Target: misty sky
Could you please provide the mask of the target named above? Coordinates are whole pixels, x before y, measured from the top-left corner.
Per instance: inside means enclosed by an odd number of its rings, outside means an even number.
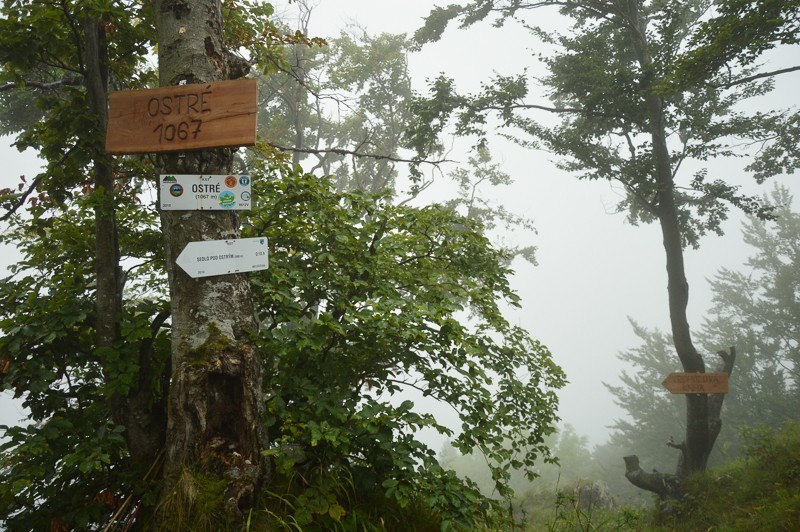
[[[538,268],[520,260],[514,263],[516,274],[512,284],[522,298],[523,308],[508,314],[511,321],[524,327],[549,347],[558,363],[566,370],[570,383],[562,393],[560,416],[596,444],[605,441],[608,425],[622,415],[602,383],[615,383],[620,368],[615,354],[638,344],[627,320],[629,316],[646,326],[668,330],[666,275],[658,226],[630,227],[621,215],[612,213],[623,192],[611,184],[582,182],[554,167],[547,153],[527,151],[500,138],[490,145],[493,156],[516,181],[514,185],[488,194],[517,214],[533,219],[537,232],[509,236],[513,243],[538,246]],[[474,90],[494,73],[515,74],[527,67],[531,73],[542,72],[532,58],[534,42],[514,24],[498,29],[484,23],[469,30],[450,29],[440,41],[409,57],[411,75],[416,91],[425,91],[425,80],[443,72],[455,79],[460,90]],[[433,4],[422,0],[320,0],[311,18],[312,36],[334,36],[349,24],[357,23],[371,33],[413,33]],[[740,242],[740,220],[734,212],[725,227],[727,236],[705,238],[699,251],[687,251],[686,261],[691,291],[690,321],[697,330],[711,295],[705,282],[719,267],[738,268],[751,251]],[[7,137],[0,146],[0,188],[17,185],[19,174],[36,174],[36,159],[7,146]],[[721,177],[747,187],[749,193],[772,190],[774,180],[759,188],[733,164],[713,163],[709,177]],[[779,80],[779,92],[769,100],[784,106],[795,104],[790,85],[799,83],[797,72]],[[0,401],[0,424],[16,422],[21,416],[19,408],[8,402],[8,391]],[[466,162],[467,154],[458,146],[447,158]],[[277,1],[278,11],[290,15],[295,5]],[[780,181],[797,192],[796,178],[785,178]],[[8,263],[11,253],[2,250],[0,268]],[[536,22],[549,23],[544,11]],[[718,362],[709,358],[711,368]]]
[[[616,383],[620,368],[616,353],[639,345],[629,323],[628,316],[646,326],[669,330],[665,262],[659,226],[628,226],[622,214],[614,214],[616,204],[623,195],[619,186],[604,182],[583,182],[555,168],[548,153],[529,151],[498,137],[490,146],[495,160],[514,178],[516,184],[491,194],[511,211],[534,220],[537,234],[519,234],[515,243],[537,245],[538,268],[517,259],[513,285],[522,298],[523,308],[508,315],[513,322],[524,327],[549,347],[571,382],[561,394],[560,416],[596,444],[604,441],[612,420],[623,415],[602,383]],[[514,75],[526,69],[532,76],[545,73],[533,56],[548,51],[537,47],[526,31],[511,22],[498,29],[485,22],[463,31],[452,24],[441,40],[408,57],[414,90],[425,92],[426,80],[443,73],[455,79],[459,90],[474,91],[494,74]],[[329,37],[354,24],[374,35],[384,32],[413,34],[434,4],[424,1],[319,0],[311,17],[311,34]],[[711,296],[706,280],[721,267],[738,268],[752,251],[740,239],[741,215],[732,211],[724,237],[705,237],[699,251],[688,250],[685,257],[690,290],[689,320],[698,329]],[[797,192],[796,177],[774,180],[759,188],[736,164],[721,162],[710,164],[709,178],[722,178],[743,186],[748,193],[768,192],[778,180]],[[794,91],[800,72],[782,77],[769,101],[785,107],[795,104]],[[561,28],[556,9],[537,10],[534,22],[550,28]],[[777,68],[796,59],[788,52],[772,60]],[[452,152],[448,158],[466,162],[467,154]],[[709,368],[715,368],[719,360],[708,356]],[[531,98],[530,103],[547,104],[545,98]],[[293,6],[279,1],[289,15]],[[545,113],[537,119],[552,121]],[[652,384],[662,394],[660,382]],[[676,358],[675,371],[681,369]]]

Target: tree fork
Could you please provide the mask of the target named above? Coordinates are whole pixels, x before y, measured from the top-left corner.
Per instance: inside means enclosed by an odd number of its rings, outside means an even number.
[[[626,466],[625,476],[631,483],[640,488],[655,493],[663,500],[677,498],[683,494],[682,483],[686,476],[695,470],[688,469],[685,465],[687,457],[687,442],[676,444],[671,439],[667,441],[667,446],[679,450],[680,454],[675,474],[662,473],[655,470],[649,473],[641,469],[639,465],[639,458],[635,455],[626,456],[623,458]],[[704,430],[707,438],[708,453],[706,459],[711,452],[722,427],[721,408],[726,394],[688,394],[686,398],[702,396],[706,399],[708,423]],[[715,372],[731,374],[736,360],[736,348],[732,346],[727,352],[722,350],[717,353],[723,361]]]
[[[224,516],[225,525],[241,524],[246,510],[253,507],[258,492],[267,475],[267,463],[261,453],[267,442],[262,420],[263,411],[261,361],[253,340],[258,328],[247,275],[239,274],[193,279],[175,265],[177,257],[190,241],[239,238],[239,216],[233,211],[163,211],[161,217],[165,240],[171,300],[172,341],[172,375],[169,393],[164,482],[155,515],[157,528],[166,530],[179,525],[181,519],[202,519],[214,526],[211,513]],[[221,7],[219,0],[154,0],[158,41],[160,86],[171,86],[183,83],[202,83],[230,79],[241,73],[240,64],[231,65],[223,40]],[[231,173],[234,152],[228,148],[159,156],[158,168],[163,173],[215,174]],[[204,488],[224,492],[223,508],[204,509],[196,502]]]

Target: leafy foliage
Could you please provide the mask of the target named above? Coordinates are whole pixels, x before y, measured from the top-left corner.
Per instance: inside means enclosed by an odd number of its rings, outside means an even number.
[[[562,10],[574,19],[570,35],[557,35],[529,25],[533,37],[555,44],[561,52],[542,60],[550,70],[543,87],[552,105],[528,103],[533,93],[529,77],[498,75],[479,92],[471,95],[459,95],[452,80],[442,77],[431,82],[428,96],[416,98],[412,105],[419,120],[409,133],[411,145],[419,148],[432,142],[451,120],[457,134],[484,136],[487,129],[498,123],[515,131],[511,136],[524,147],[543,148],[558,156],[557,165],[582,179],[616,181],[622,184],[628,195],[618,206],[631,223],[655,221],[659,200],[647,96],[671,75],[681,59],[679,52],[692,43],[691,29],[705,10],[705,3],[681,2],[655,3],[641,2],[642,15],[648,18],[646,42],[653,61],[647,68],[640,67],[624,17],[612,9],[589,2],[575,2]],[[760,180],[785,170],[793,170],[796,159],[791,139],[784,142],[774,132],[793,127],[794,119],[779,112],[745,115],[736,110],[739,102],[771,90],[771,83],[749,82],[738,91],[725,91],[712,79],[663,95],[663,126],[667,135],[684,243],[697,247],[700,238],[709,232],[721,233],[729,204],[758,217],[769,217],[769,211],[754,197],[745,195],[723,179],[710,178],[706,169],[681,178],[680,168],[717,158],[742,157],[741,142],[757,141],[770,146],[770,157],[759,157],[752,166]],[[453,17],[460,13],[465,27],[493,13],[499,22],[514,16],[523,21],[522,12],[560,3],[482,2],[475,2],[461,10],[447,11]],[[550,128],[531,114],[545,111],[561,116],[561,124]],[[747,69],[737,75],[748,76]]]
[[[124,428],[113,421],[111,397],[125,395],[138,375],[139,348],[153,342],[153,364],[164,364],[170,347],[163,334],[153,339],[149,318],[163,308],[164,279],[147,256],[138,256],[145,243],[152,247],[157,241],[152,235],[155,213],[131,198],[117,206],[125,231],[122,238],[127,256],[141,265],[129,269],[126,311],[122,319],[122,336],[114,349],[96,349],[94,327],[95,320],[93,270],[93,235],[93,208],[90,196],[77,195],[77,200],[59,208],[39,202],[29,208],[26,217],[14,217],[11,229],[3,233],[2,243],[14,245],[24,258],[12,267],[13,275],[0,284],[0,352],[9,365],[0,380],[3,390],[12,390],[29,412],[29,425],[5,428],[0,465],[7,480],[0,488],[0,514],[8,527],[48,528],[51,517],[83,527],[97,521],[110,510],[109,503],[130,487],[135,468],[127,455]],[[154,397],[162,391],[153,389]]]
[[[465,218],[445,206],[417,208],[391,205],[389,195],[336,193],[332,182],[251,154],[258,205],[246,220],[253,234],[268,235],[273,246],[269,270],[251,276],[262,330],[256,339],[264,359],[272,447],[266,451],[275,462],[276,477],[255,520],[321,526],[378,527],[380,522],[406,524],[415,514],[448,530],[509,522],[500,505],[437,463],[434,452],[416,438],[418,430],[450,435],[460,450],[482,452],[494,463],[493,476],[499,491],[509,497],[508,470],[532,468],[537,456],[548,456],[544,440],[556,419],[556,391],[565,381],[546,348],[503,318],[498,303],[519,304],[508,283],[508,254],[491,246],[477,217]],[[123,288],[118,341],[100,349],[95,343],[94,231],[97,199],[89,183],[93,149],[103,140],[85,133],[98,130],[88,110],[81,34],[84,15],[100,21],[109,43],[110,85],[116,89],[143,88],[156,81],[145,55],[154,47],[151,4],[64,2],[53,4],[21,1],[4,3],[0,39],[2,97],[7,99],[0,116],[3,131],[18,132],[17,146],[37,149],[48,167],[30,182],[0,194],[8,226],[0,241],[15,246],[23,257],[0,288],[0,389],[12,391],[30,411],[27,426],[5,427],[0,465],[5,481],[0,488],[0,521],[9,529],[99,528],[120,508],[137,508],[142,523],[153,510],[159,485],[148,473],[158,469],[159,458],[132,456],[131,432],[119,414],[120,400],[140,391],[154,405],[164,400],[170,373],[170,338],[163,244],[154,202],[152,161],[146,157],[125,157],[114,160]],[[407,85],[403,38],[385,35],[374,40],[343,37],[335,59],[344,68],[330,74],[332,83],[357,90],[364,111],[336,125],[336,137],[369,141],[392,153],[402,128],[402,101],[379,89],[388,82],[398,95]],[[323,41],[282,31],[265,18],[273,12],[270,5],[246,1],[225,4],[230,49],[250,45],[250,59],[271,74],[281,70],[286,45],[316,49]],[[362,165],[365,174],[384,176],[375,191],[393,183],[394,167],[373,161]],[[453,412],[456,426],[435,419],[430,410],[444,404]],[[220,483],[196,476],[185,484],[217,491]],[[207,498],[209,516],[222,500],[217,493]],[[342,163],[339,177],[359,177]],[[362,67],[377,64],[387,68],[367,71]],[[340,188],[372,188],[349,184]]]
[[[489,185],[496,187],[511,184],[512,178],[500,169],[498,164],[492,162],[490,153],[486,147],[478,147],[473,155],[468,158],[469,168],[459,168],[452,172],[450,176],[458,184],[459,190],[458,196],[446,202],[446,206],[464,215],[467,219],[476,221],[482,225],[488,234],[499,226],[507,233],[519,228],[534,232],[532,220],[526,219],[507,211],[502,205],[497,206],[483,196],[481,189]],[[535,253],[535,246],[521,246],[505,244],[504,239],[498,235],[497,240],[504,248],[510,257],[521,256],[536,266]]]
[[[682,83],[690,83],[698,79],[702,79],[732,63],[747,65],[756,62],[764,52],[779,46],[800,43],[800,4],[797,0],[752,2],[744,0],[728,0],[716,3],[719,11],[710,19],[702,22],[692,38],[693,48],[685,53],[674,76],[678,86]]]
[[[293,152],[292,159],[295,164],[304,163],[310,172],[336,176],[339,190],[394,191],[398,173],[396,161],[403,150],[402,134],[410,117],[407,102],[411,94],[406,55],[409,45],[404,35],[383,34],[371,37],[365,30],[353,29],[327,41],[324,47],[312,46],[302,43],[286,47],[275,71],[264,79],[266,88],[260,127],[266,142]],[[306,31],[308,21],[313,15],[312,9],[301,2],[302,31]]]
[[[54,201],[63,201],[73,188],[89,181],[86,169],[90,163],[94,145],[103,141],[87,134],[98,129],[89,111],[84,81],[86,75],[82,24],[85,16],[100,20],[110,36],[107,61],[114,86],[119,89],[139,88],[154,81],[154,73],[145,60],[153,33],[151,13],[147,6],[137,2],[101,3],[68,1],[52,4],[22,0],[13,2],[4,2],[0,19],[0,62],[3,66],[0,72],[1,92],[0,131],[6,134],[19,133],[15,144],[20,150],[31,148],[37,150],[46,162],[45,171],[35,180],[39,192],[46,192]]]
[[[461,422],[454,443],[459,449],[480,451],[497,464],[492,474],[500,492],[508,495],[508,470],[512,467],[532,468],[537,455],[548,455],[542,440],[554,420],[555,390],[565,381],[544,347],[503,320],[496,301],[502,298],[515,305],[517,299],[509,289],[502,254],[490,248],[474,223],[438,206],[419,209],[389,205],[382,196],[335,195],[317,177],[305,176],[264,182],[263,196],[281,199],[250,218],[257,233],[267,234],[276,247],[268,272],[253,279],[263,301],[264,347],[280,377],[267,385],[276,394],[270,401],[274,450],[280,471],[306,471],[296,478],[324,492],[329,473],[344,468],[358,495],[383,491],[401,507],[423,500],[430,510],[456,521],[475,520],[472,510],[445,505],[432,490],[454,485],[455,480],[436,463],[435,453],[412,435],[424,427],[450,436],[454,430],[413,405],[425,398],[450,408]],[[412,391],[417,400],[392,399]],[[299,447],[297,456],[284,450]]]
[[[458,94],[451,79],[441,76],[430,84],[430,97],[418,97],[411,105],[421,118],[409,133],[409,144],[418,148],[429,145],[449,124],[460,135],[478,136],[478,146],[485,144],[485,133],[497,124],[512,131],[509,136],[526,148],[545,149],[558,156],[556,165],[584,180],[605,180],[621,183],[626,195],[618,206],[632,224],[659,222],[667,267],[670,321],[676,357],[684,371],[705,372],[708,365],[693,342],[687,316],[688,294],[683,253],[686,246],[698,247],[701,238],[708,233],[720,234],[731,205],[762,220],[772,217],[771,208],[724,179],[711,177],[702,165],[712,159],[754,156],[741,148],[744,143],[771,147],[776,164],[756,157],[752,167],[760,180],[796,165],[791,139],[784,144],[779,139],[785,124],[792,134],[796,128],[789,112],[742,113],[738,105],[752,97],[767,94],[773,86],[754,70],[739,67],[729,75],[711,67],[706,76],[676,90],[668,90],[672,74],[681,67],[682,53],[695,44],[693,32],[713,3],[709,1],[554,2],[523,2],[512,0],[476,0],[465,5],[434,10],[427,26],[416,35],[420,42],[436,40],[451,19],[460,19],[463,28],[490,17],[498,25],[511,20],[519,22],[537,39],[555,45],[556,52],[542,60],[549,72],[542,83],[549,105],[530,103],[528,75],[498,75],[474,95]],[[672,446],[681,451],[676,478],[683,479],[690,472],[704,470],[714,445],[722,402],[691,394],[686,396],[685,440]],[[528,12],[547,7],[557,7],[571,22],[569,34],[548,34]],[[638,486],[669,498],[664,473],[638,471],[627,477]],[[560,122],[554,126],[535,118],[542,110],[557,116]],[[734,357],[725,355],[725,371],[730,374]]]
[[[776,430],[760,430],[749,433],[744,458],[725,467],[694,478],[689,484],[689,495],[683,503],[676,505],[671,513],[664,516],[656,529],[670,530],[678,526],[691,529],[706,529],[710,527],[732,530],[746,530],[756,528],[791,529],[800,517],[800,433],[797,423],[788,423]]]
[[[335,523],[350,515],[361,522],[402,521],[412,508],[458,528],[500,519],[499,506],[437,464],[435,453],[414,436],[424,427],[455,436],[455,444],[464,451],[476,449],[494,461],[496,486],[508,495],[508,469],[532,467],[537,456],[548,454],[543,440],[555,419],[556,391],[565,379],[545,348],[502,318],[497,299],[518,303],[508,285],[504,254],[490,247],[478,224],[442,207],[415,208],[390,205],[384,196],[334,193],[331,181],[281,168],[279,172],[266,168],[253,176],[261,202],[248,219],[254,233],[268,235],[273,246],[269,271],[252,275],[263,332],[259,340],[266,367],[271,368],[269,419],[274,445],[270,450],[279,473],[272,491],[283,484],[293,498],[295,511],[281,510],[301,523]],[[127,454],[123,428],[111,422],[111,396],[125,392],[137,376],[138,351],[146,344],[152,345],[154,359],[164,362],[169,352],[169,331],[151,329],[163,304],[164,282],[152,207],[140,206],[133,192],[128,203],[118,205],[124,255],[139,257],[129,272],[120,344],[109,350],[93,350],[91,263],[82,259],[91,255],[91,197],[80,195],[66,207],[32,207],[33,217],[12,217],[13,229],[4,234],[26,257],[3,284],[2,352],[10,364],[1,381],[4,389],[15,389],[31,410],[32,425],[6,428],[2,467],[7,480],[0,489],[0,509],[8,527],[21,523],[48,523],[52,516],[75,527],[101,522],[112,510],[105,492],[116,502],[132,493],[147,505],[154,486],[144,481]],[[461,426],[450,428],[414,405],[423,397],[449,406],[457,415]],[[392,398],[408,390],[418,392],[415,400]]]

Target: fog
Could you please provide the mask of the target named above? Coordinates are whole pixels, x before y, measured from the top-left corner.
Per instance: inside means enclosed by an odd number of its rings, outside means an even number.
[[[490,146],[493,157],[516,180],[512,186],[499,188],[490,194],[511,211],[534,220],[537,234],[516,234],[514,243],[537,245],[537,268],[517,258],[513,286],[522,298],[522,308],[508,312],[510,319],[547,345],[570,381],[559,395],[561,422],[570,424],[596,444],[606,440],[609,425],[624,414],[602,383],[617,384],[621,368],[616,354],[639,344],[630,326],[629,317],[650,328],[669,330],[664,250],[658,225],[632,227],[614,210],[623,193],[617,184],[581,181],[554,166],[551,154],[524,149],[494,134]],[[533,56],[547,50],[538,48],[527,32],[511,22],[499,29],[486,22],[461,30],[452,22],[442,39],[409,56],[409,71],[415,91],[425,93],[426,81],[442,73],[455,80],[459,91],[475,91],[494,74],[514,75],[525,70],[534,77],[545,72]],[[330,0],[317,2],[310,19],[310,34],[329,38],[346,28],[359,27],[374,35],[384,32],[414,34],[433,5],[425,1]],[[685,259],[690,291],[689,318],[694,329],[699,328],[712,296],[707,281],[722,266],[739,269],[752,250],[742,243],[740,233],[743,216],[734,210],[723,227],[726,235],[704,237],[698,250],[687,250]],[[759,187],[741,168],[740,162],[710,161],[708,174],[738,184],[749,194],[768,193],[778,181],[795,191],[800,190],[793,178],[774,179]],[[796,100],[792,94],[800,73],[780,77],[769,100],[771,106],[791,106]],[[536,10],[535,23],[558,30],[560,20],[555,9]],[[790,52],[769,57],[771,71],[795,60]],[[447,157],[466,163],[468,145],[461,143]],[[295,6],[283,2],[277,4],[289,19]],[[540,94],[529,103],[548,103]],[[715,367],[719,361],[707,355],[709,366]],[[545,112],[537,119],[553,121]],[[657,382],[652,385],[661,393],[666,393]],[[676,357],[675,370],[681,369]]]
[[[607,182],[582,182],[555,167],[549,154],[526,150],[494,135],[490,146],[493,157],[515,180],[515,184],[488,193],[514,213],[533,219],[537,232],[508,236],[518,244],[537,245],[537,268],[521,260],[515,260],[513,286],[522,298],[522,309],[509,309],[508,316],[549,347],[559,365],[566,371],[570,383],[561,393],[560,417],[595,444],[605,441],[610,423],[623,415],[602,383],[616,383],[620,368],[615,354],[638,344],[627,319],[631,317],[646,326],[669,330],[664,254],[658,226],[630,227],[622,215],[613,213],[623,192]],[[515,74],[527,68],[532,75],[542,70],[531,58],[533,42],[524,31],[510,23],[499,30],[484,22],[468,30],[449,28],[440,42],[427,46],[409,57],[410,74],[416,91],[424,93],[426,80],[443,72],[456,80],[459,91],[475,90],[494,73]],[[431,2],[400,0],[322,0],[311,15],[311,36],[331,37],[351,25],[358,24],[373,35],[383,32],[412,34],[432,6]],[[706,281],[720,267],[738,268],[751,251],[741,243],[739,229],[742,217],[735,211],[724,225],[725,237],[704,237],[699,250],[686,253],[686,265],[691,289],[690,322],[698,329],[711,296]],[[31,153],[19,154],[5,137],[0,148],[3,170],[0,174],[0,188],[17,185],[19,175],[35,176],[38,163]],[[750,194],[771,191],[775,179],[759,187],[734,164],[711,161],[711,174],[743,185]],[[793,104],[791,88],[800,74],[794,73],[778,80],[778,91],[770,99],[786,106]],[[5,391],[0,408],[0,424],[17,422],[23,414]],[[447,158],[466,163],[468,143],[456,141]],[[278,11],[288,18],[297,6],[277,1]],[[14,260],[13,250],[4,249],[0,261],[3,268]],[[796,180],[785,178],[779,180],[797,192]],[[428,194],[427,202],[446,199]],[[781,57],[772,58],[779,67]]]

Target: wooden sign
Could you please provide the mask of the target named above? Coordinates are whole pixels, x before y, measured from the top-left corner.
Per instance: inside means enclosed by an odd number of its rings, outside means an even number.
[[[250,146],[256,142],[257,82],[254,78],[201,84],[184,85],[132,91],[114,92],[109,95],[109,115],[106,142],[106,152],[113,154],[151,153],[175,151],[185,151],[208,148]]]
[[[667,390],[673,394],[689,394],[728,393],[728,373],[687,373],[675,372],[668,375],[662,384]]]

